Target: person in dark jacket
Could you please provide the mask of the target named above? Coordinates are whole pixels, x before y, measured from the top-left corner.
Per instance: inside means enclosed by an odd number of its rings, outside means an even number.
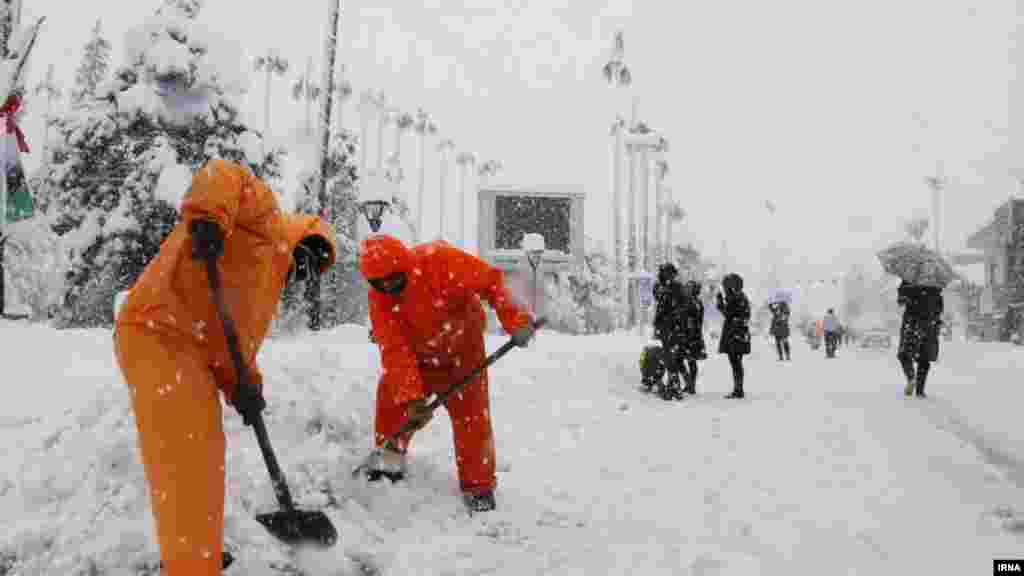
[[[683,398],[680,382],[680,372],[685,369],[680,360],[682,355],[685,338],[683,310],[686,298],[682,285],[678,280],[678,270],[672,263],[666,263],[659,267],[658,280],[654,287],[654,296],[656,305],[654,323],[655,338],[662,342],[662,358],[667,374],[667,382],[659,381],[659,395],[666,400]]]
[[[838,344],[840,325],[839,321],[835,314],[833,309],[830,308],[824,317],[822,323],[826,348],[826,358],[835,358],[836,349]]]
[[[791,359],[791,350],[789,341],[790,331],[790,309],[788,303],[784,301],[769,304],[769,309],[772,315],[772,321],[770,331],[775,340],[779,361],[787,361]]]
[[[904,392],[907,397],[914,393],[919,397],[925,397],[924,388],[931,363],[938,359],[939,345],[939,335],[944,304],[940,288],[913,284],[903,281],[898,288],[898,303],[905,307],[900,332],[900,342],[897,355],[907,380]]]
[[[732,369],[734,385],[733,391],[727,398],[744,399],[744,370],[741,358],[751,352],[751,340],[749,326],[751,311],[749,299],[742,291],[743,283],[742,279],[738,274],[730,273],[723,278],[724,295],[720,291],[716,297],[716,303],[718,310],[724,315],[722,334],[719,344],[719,353],[727,355]]]
[[[684,284],[684,293],[683,320],[684,326],[683,337],[682,356],[679,360],[680,366],[683,366],[683,377],[686,383],[683,393],[696,394],[696,382],[698,374],[698,361],[707,358],[706,349],[703,334],[704,307],[700,298],[701,286],[698,282],[690,280]]]

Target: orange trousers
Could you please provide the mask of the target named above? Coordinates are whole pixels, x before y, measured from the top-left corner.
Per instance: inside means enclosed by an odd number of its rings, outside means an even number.
[[[445,405],[452,425],[457,466],[461,490],[466,493],[479,493],[496,488],[495,461],[495,446],[489,408],[488,376],[485,369],[458,393],[451,395]],[[470,349],[464,351],[453,361],[451,366],[434,366],[429,363],[421,363],[419,369],[429,394],[440,394],[485,361],[485,351],[482,333],[472,338]],[[398,431],[407,418],[407,412],[404,406],[396,404],[380,385],[377,391],[375,425],[376,446],[382,447],[387,438]],[[405,453],[413,435],[409,434],[399,439],[399,450]]]
[[[213,576],[222,574],[225,440],[222,424],[222,408],[218,387],[198,348],[181,338],[153,332],[136,326],[118,326],[115,335],[115,348],[117,360],[130,392],[136,423],[140,450],[155,520],[164,576]]]

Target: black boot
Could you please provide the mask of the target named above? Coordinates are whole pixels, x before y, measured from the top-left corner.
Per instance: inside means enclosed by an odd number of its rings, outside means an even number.
[[[924,391],[926,381],[929,370],[929,365],[921,363],[918,367],[915,390],[915,395],[921,398],[925,398],[927,397]]]
[[[404,472],[396,471],[377,470],[369,469],[365,475],[368,482],[376,482],[384,478],[386,478],[393,483],[399,482],[405,478]]]
[[[742,372],[734,375],[734,390],[725,398],[732,399],[744,399],[743,382],[743,376]]]
[[[482,512],[491,511],[496,509],[496,502],[493,491],[488,490],[477,494],[469,493],[465,493],[463,497],[465,504],[471,513],[476,512]]]
[[[697,366],[696,361],[690,360],[689,370],[686,376],[686,385],[682,392],[696,395],[696,388],[695,390],[697,375]]]
[[[786,361],[787,361],[791,360],[790,347],[789,341],[787,340],[786,340],[783,345],[785,356]]]
[[[904,395],[910,397],[914,391],[917,379],[917,377],[912,359],[908,356],[900,354],[898,358],[906,380],[906,384],[904,388]]]
[[[734,383],[734,390],[725,398],[730,399],[741,399],[744,397],[743,388],[743,379],[744,375],[741,357],[739,355],[734,357],[730,357],[730,363],[732,367]]]
[[[682,399],[680,381],[680,376],[678,372],[670,372],[667,378],[667,382],[660,388],[660,397],[664,400]]]

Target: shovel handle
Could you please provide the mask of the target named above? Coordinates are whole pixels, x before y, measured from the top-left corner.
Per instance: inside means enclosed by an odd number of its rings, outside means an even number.
[[[238,388],[251,385],[246,375],[239,345],[238,336],[225,304],[216,257],[212,256],[206,260],[207,273],[211,293],[217,313],[221,321],[228,349],[236,374]],[[284,475],[278,463],[269,438],[261,412],[251,416],[251,424],[255,433],[265,463],[271,478],[276,497],[281,508],[288,511],[294,510],[294,504]]]
[[[440,406],[445,403],[450,396],[459,391],[484,370],[492,365],[516,346],[514,342],[510,339],[492,354],[486,357],[484,361],[478,365],[460,380],[442,392],[431,402],[426,406],[432,413]],[[392,450],[397,450],[396,444],[399,438],[415,429],[415,425],[407,420],[398,431],[387,438],[384,443],[385,447]],[[534,329],[540,328],[547,322],[546,318],[540,318],[532,323]]]

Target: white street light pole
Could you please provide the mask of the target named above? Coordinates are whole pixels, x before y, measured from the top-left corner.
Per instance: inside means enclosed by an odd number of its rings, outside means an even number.
[[[467,248],[466,235],[466,210],[469,168],[475,164],[475,157],[472,153],[464,152],[459,154],[456,160],[459,170],[459,191],[458,195],[459,209],[459,227],[457,236],[459,247],[463,249]]]
[[[439,220],[438,237],[442,239],[447,239],[445,231],[445,219],[447,188],[448,170],[450,163],[449,153],[454,147],[454,142],[450,139],[443,139],[438,143],[439,157],[439,197],[438,201],[439,211]]]
[[[611,128],[614,137],[613,144],[612,207],[611,205],[613,262],[615,267],[616,283],[621,288],[623,280],[623,268],[622,223],[622,176],[624,156],[624,142],[623,135],[625,128],[625,123],[622,118],[618,118]]]
[[[545,240],[542,234],[536,233],[526,233],[521,242],[521,248],[526,254],[527,260],[533,271],[533,308],[532,313],[534,317],[538,317],[540,313],[539,277],[538,270],[541,264],[544,251],[545,251]]]

